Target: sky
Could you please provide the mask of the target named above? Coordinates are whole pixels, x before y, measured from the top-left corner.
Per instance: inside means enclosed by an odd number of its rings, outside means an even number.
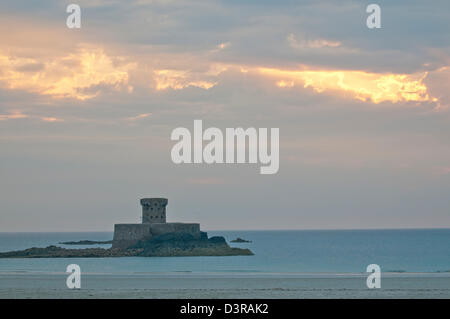
[[[376,1],[381,9],[381,29],[366,28],[368,1],[232,1],[93,0],[53,1],[7,0],[0,4],[0,231],[112,231],[114,223],[140,223],[141,208],[138,200],[143,197],[167,197],[167,221],[200,222],[203,230],[250,229],[319,229],[408,228],[450,227],[450,5],[449,1]],[[179,126],[192,130],[195,119],[202,119],[204,128],[280,128],[280,166],[277,175],[260,175],[258,164],[174,164],[171,159],[171,132]],[[66,8],[71,2],[81,6],[81,29],[68,29]]]

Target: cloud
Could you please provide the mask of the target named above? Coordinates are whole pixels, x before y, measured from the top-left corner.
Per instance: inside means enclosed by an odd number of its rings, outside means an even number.
[[[434,71],[429,73],[429,74],[425,80],[430,89],[431,94],[432,94],[438,98],[438,105],[437,110],[446,110],[450,109],[450,66],[445,66],[447,67],[442,67]]]
[[[229,42],[224,42],[226,43],[220,43],[217,47],[218,49],[222,49],[221,50],[226,48],[230,46],[232,44]]]
[[[155,86],[156,90],[165,90],[169,88],[176,90],[180,90],[189,87],[196,87],[204,89],[209,89],[215,86],[218,83],[199,79],[194,79],[191,73],[187,70],[173,70],[165,69],[155,71],[155,78],[154,76]]]
[[[124,87],[128,88],[128,71],[136,66],[132,63],[125,63],[121,57],[112,57],[107,55],[102,48],[82,47],[75,52],[64,56],[60,56],[50,60],[43,57],[30,58],[10,55],[0,51],[0,86],[9,89],[22,90],[43,95],[47,95],[53,98],[72,98],[80,100],[91,99],[100,93],[99,87],[106,86],[118,90]]]
[[[52,123],[55,122],[64,122],[64,119],[55,117],[45,116],[40,116],[24,114],[23,112],[19,111],[14,111],[9,114],[0,114],[0,121],[12,120],[21,119],[38,119],[39,121]]]
[[[287,39],[290,46],[296,49],[312,48],[316,49],[321,48],[334,48],[341,47],[342,43],[339,41],[328,40],[324,39],[304,40],[298,41],[295,37],[292,33],[288,35]]]
[[[41,117],[40,119],[45,122],[51,122],[49,123],[58,122],[64,122],[64,119],[60,118],[52,117]]]
[[[0,121],[15,119],[21,119],[28,118],[29,116],[19,111],[15,111],[9,114],[0,114]]]
[[[130,117],[126,118],[126,120],[134,122],[135,121],[149,117],[153,114],[151,113],[144,113],[133,117]]]
[[[300,86],[305,88],[310,87],[316,92],[320,93],[325,92],[333,93],[366,102],[371,102],[376,104],[387,101],[395,103],[402,102],[437,102],[437,99],[429,95],[427,86],[422,82],[428,73],[409,74],[380,74],[357,70],[317,70],[306,68],[298,70],[283,70],[271,68],[257,68],[262,75],[275,79],[278,86],[282,88],[289,87]]]
[[[444,84],[430,79],[434,71],[445,63],[446,47],[441,44],[440,49],[430,49],[426,42],[421,49],[413,50],[382,44],[385,36],[401,38],[399,34],[380,34],[368,33],[365,27],[355,29],[354,13],[362,7],[352,2],[346,2],[338,6],[332,2],[287,3],[283,7],[264,3],[240,6],[219,2],[209,3],[195,2],[189,5],[183,2],[140,1],[130,6],[117,1],[97,1],[93,7],[83,2],[82,7],[96,20],[87,27],[90,32],[73,32],[55,19],[43,22],[40,14],[32,20],[21,17],[0,23],[0,30],[3,42],[0,46],[0,87],[9,90],[22,90],[50,100],[59,99],[91,100],[105,93],[124,92],[126,97],[135,94],[154,96],[157,91],[180,91],[195,88],[208,91],[221,85],[225,76],[233,77],[243,85],[255,86],[254,79],[264,80],[271,79],[278,88],[312,88],[314,93],[377,104],[384,102],[402,103],[406,102],[446,104],[447,93],[433,88]],[[412,3],[410,8],[421,14],[422,4]],[[411,64],[408,71],[398,71],[397,65]],[[319,11],[323,13],[323,23],[312,17]],[[60,10],[49,4],[46,9],[56,11]],[[258,90],[271,90],[271,87],[258,86]],[[241,76],[249,71],[253,78]],[[105,14],[99,7],[107,8],[109,13]],[[117,16],[121,24],[110,16]],[[340,28],[329,28],[340,23]],[[6,5],[3,12],[9,12]],[[446,21],[439,15],[438,20]],[[136,87],[142,88],[137,94]],[[273,10],[267,12],[268,6]]]
[[[384,102],[427,102],[438,103],[438,98],[431,96],[429,88],[434,82],[425,82],[428,72],[420,72],[412,74],[392,73],[376,73],[362,70],[324,69],[306,65],[293,69],[270,68],[263,65],[229,64],[205,60],[201,57],[172,54],[165,59],[160,57],[157,64],[148,61],[149,56],[141,56],[137,59],[131,55],[106,54],[104,49],[91,46],[81,47],[77,52],[48,61],[4,55],[0,55],[0,66],[2,70],[0,77],[0,84],[9,89],[19,89],[55,98],[73,98],[81,101],[91,99],[110,89],[118,91],[125,89],[126,93],[132,93],[135,85],[146,86],[158,91],[171,90],[181,90],[192,87],[208,90],[218,85],[224,72],[231,70],[238,70],[235,76],[249,72],[256,77],[272,79],[279,88],[309,87],[319,94],[335,95],[341,98],[349,98],[376,104]],[[140,72],[141,76],[130,80],[135,72]],[[39,69],[30,68],[29,65],[40,65]],[[189,66],[185,63],[188,58]],[[247,85],[253,85],[249,81]]]

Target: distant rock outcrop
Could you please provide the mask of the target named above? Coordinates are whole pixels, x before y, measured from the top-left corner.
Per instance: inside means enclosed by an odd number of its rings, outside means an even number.
[[[235,239],[230,241],[230,242],[235,243],[250,243],[253,241],[246,240],[239,237]]]
[[[63,242],[59,242],[59,244],[68,245],[88,245],[105,244],[112,244],[113,241],[112,240],[104,241],[97,241],[85,240],[82,240],[78,241],[73,241]]]

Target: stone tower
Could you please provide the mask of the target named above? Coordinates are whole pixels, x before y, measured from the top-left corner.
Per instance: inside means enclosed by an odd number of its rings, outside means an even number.
[[[166,223],[166,206],[168,203],[168,199],[164,198],[144,198],[140,200],[142,207],[142,224],[162,223]]]

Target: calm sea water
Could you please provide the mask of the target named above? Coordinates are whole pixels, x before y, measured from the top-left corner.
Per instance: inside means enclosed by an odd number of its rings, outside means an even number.
[[[131,274],[172,272],[209,273],[292,273],[342,272],[357,273],[365,272],[367,265],[374,263],[380,265],[383,272],[450,272],[450,229],[435,229],[431,230],[345,230],[301,231],[211,231],[207,234],[224,236],[229,241],[237,237],[248,239],[253,243],[238,244],[232,242],[231,246],[250,248],[256,256],[210,257],[165,257],[151,258],[135,257],[117,258],[0,259],[0,272],[22,272],[63,273],[67,265],[71,263],[79,264],[85,273]],[[44,247],[50,245],[57,245],[61,241],[75,241],[84,239],[95,240],[110,240],[113,233],[97,232],[95,233],[0,233],[0,251],[18,250],[33,247]],[[96,245],[107,248],[111,245]],[[78,246],[69,246],[75,248],[82,248]]]

